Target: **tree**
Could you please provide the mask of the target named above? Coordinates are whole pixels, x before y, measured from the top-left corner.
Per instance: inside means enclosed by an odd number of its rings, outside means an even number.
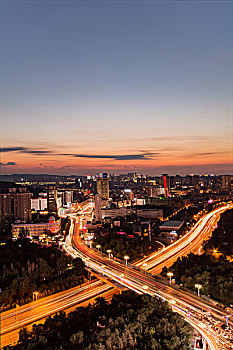
[[[50,277],[52,273],[52,269],[51,268],[46,261],[47,260],[42,259],[39,263],[39,268],[38,273],[40,278],[41,276],[45,281],[45,279]]]
[[[26,329],[28,328],[23,327],[25,328],[21,328],[19,332],[19,338],[18,342],[21,343],[25,344],[26,343],[27,343],[30,337],[30,332]]]

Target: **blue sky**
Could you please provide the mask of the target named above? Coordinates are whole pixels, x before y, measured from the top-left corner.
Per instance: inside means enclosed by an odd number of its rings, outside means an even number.
[[[21,150],[2,152],[2,173],[22,172],[83,173],[104,170],[118,172],[136,170],[156,174],[166,168],[173,172],[209,172],[227,173],[232,171],[232,115],[233,3],[228,1],[215,2],[205,1],[185,2],[131,1],[4,1],[0,2],[1,62],[2,138],[1,147],[10,148],[25,147],[27,152]],[[144,157],[148,152],[152,155]]]

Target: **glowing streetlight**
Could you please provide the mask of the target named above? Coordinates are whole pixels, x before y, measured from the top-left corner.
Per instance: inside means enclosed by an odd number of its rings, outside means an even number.
[[[149,287],[147,285],[143,285],[143,289],[146,290],[148,290]]]
[[[34,295],[35,297],[36,302],[37,300],[38,292],[33,292],[33,303],[34,301]]]
[[[89,242],[90,248],[92,248],[92,245],[93,241],[91,241]]]
[[[202,285],[200,284],[195,284],[195,288],[199,289],[198,290],[198,298],[200,295],[200,290],[202,287]]]
[[[125,257],[124,255],[125,263],[127,266],[127,261],[129,258],[130,257],[126,255]]]
[[[101,245],[97,245],[96,248],[98,249],[98,253],[101,247]]]
[[[109,249],[108,251],[107,249],[108,257],[110,260],[112,250]]]
[[[172,272],[168,272],[167,275],[169,278],[169,282],[171,287],[173,273]]]

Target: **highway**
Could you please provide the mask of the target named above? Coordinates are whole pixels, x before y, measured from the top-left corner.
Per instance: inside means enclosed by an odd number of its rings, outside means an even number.
[[[161,250],[152,254],[146,258],[136,263],[135,265],[156,274],[160,273],[162,269],[165,265],[168,267],[180,257],[184,256],[197,248],[204,240],[208,238],[211,232],[216,226],[217,222],[224,211],[233,207],[228,205],[221,208],[216,209],[205,215],[200,219],[190,231],[178,240],[164,249]]]
[[[108,295],[112,295],[117,292],[111,285],[104,283],[100,280],[96,280],[81,287],[75,287],[66,291],[58,293],[22,306],[3,312],[0,319],[1,325],[0,338],[1,336],[1,347],[2,347],[18,340],[18,333],[19,329],[43,319],[50,315],[54,314],[59,311],[69,309],[73,306],[77,307],[85,301],[90,301],[93,297],[100,296],[108,297]]]
[[[216,327],[216,322],[223,323],[225,318],[229,313],[203,300],[192,295],[168,286],[164,283],[156,280],[153,276],[139,267],[133,267],[105,257],[90,249],[81,241],[79,234],[79,223],[78,218],[71,216],[73,224],[66,241],[65,248],[67,252],[74,257],[80,257],[88,267],[107,276],[113,280],[138,293],[147,293],[154,296],[157,296],[171,303],[185,315],[185,319],[195,328],[201,331],[208,344],[210,349],[233,349],[231,337],[227,332],[221,331],[219,327]],[[201,241],[207,235],[220,214],[233,206],[225,206],[215,210],[203,217],[194,227],[189,234],[189,238],[184,241],[184,236],[181,240],[176,242],[181,244],[180,249],[191,249],[187,245],[194,244],[193,240],[198,239],[201,234]],[[164,255],[164,267],[166,264],[168,249]],[[174,254],[174,245],[169,253],[171,258]],[[176,244],[175,253],[179,250]],[[206,320],[205,314],[210,314]],[[196,235],[192,236],[194,230]],[[141,260],[141,264],[145,263]],[[232,327],[232,320],[230,324]],[[162,264],[161,260],[159,263]]]

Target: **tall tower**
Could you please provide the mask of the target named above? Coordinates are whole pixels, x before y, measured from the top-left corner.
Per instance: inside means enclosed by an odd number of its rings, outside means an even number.
[[[108,179],[107,174],[103,174],[103,177],[98,177],[97,180],[97,193],[100,194],[101,198],[103,202],[103,205],[106,205],[108,200],[109,200],[109,177]]]
[[[47,189],[47,207],[49,214],[57,214],[57,191],[56,186],[48,186]]]
[[[231,182],[233,178],[233,176],[229,175],[222,175],[222,189],[227,190],[229,190],[231,187]]]
[[[165,194],[165,196],[166,198],[169,194],[170,186],[170,176],[169,178],[168,174],[162,174],[161,181],[162,179],[162,187],[164,188]]]

